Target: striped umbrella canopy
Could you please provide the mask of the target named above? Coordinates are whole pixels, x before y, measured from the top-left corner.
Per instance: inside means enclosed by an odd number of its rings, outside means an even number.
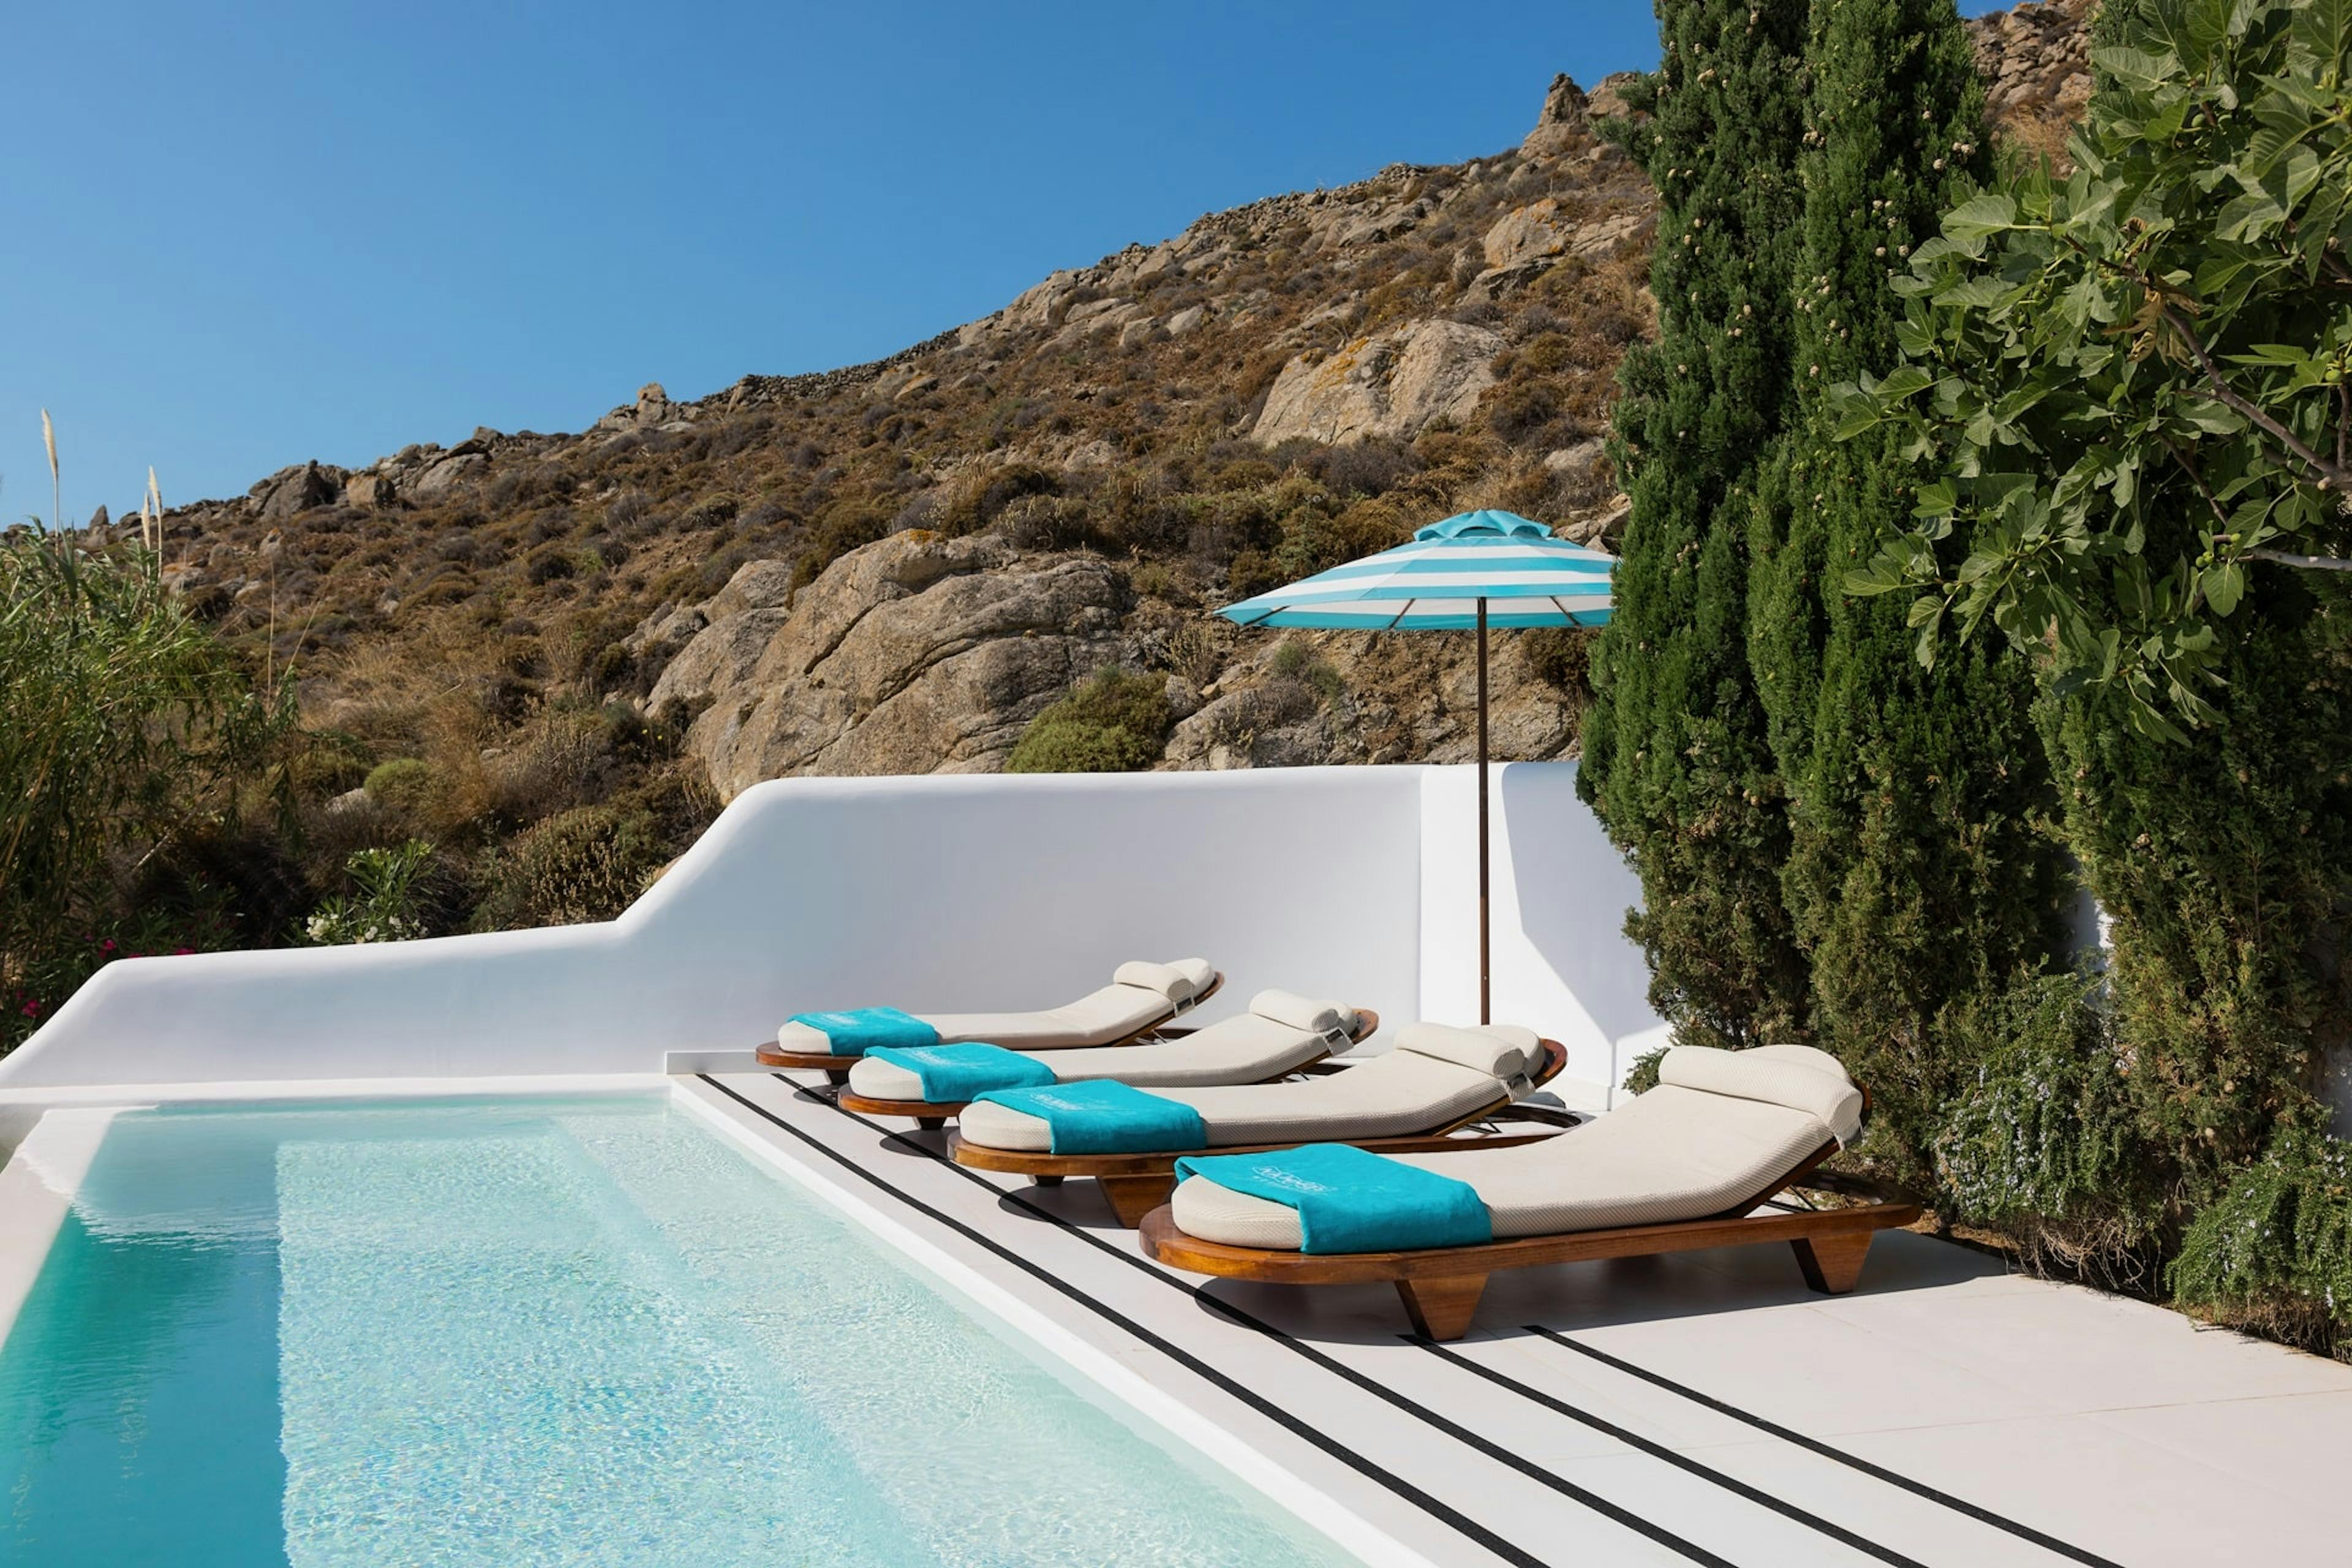
[[[1604,624],[1610,616],[1612,555],[1561,541],[1539,522],[1505,511],[1478,510],[1419,529],[1411,542],[1224,607],[1216,613],[1241,625],[1323,628],[1474,630],[1483,603],[1489,626],[1509,627]]]
[[[1491,1022],[1490,886],[1487,767],[1487,628],[1602,625],[1611,617],[1613,556],[1558,539],[1543,523],[1501,510],[1476,510],[1421,528],[1409,542],[1224,607],[1216,613],[1244,626],[1388,630],[1475,630],[1477,636],[1480,1022]]]

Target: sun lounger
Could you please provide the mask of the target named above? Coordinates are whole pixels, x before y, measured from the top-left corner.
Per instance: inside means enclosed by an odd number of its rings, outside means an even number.
[[[1310,1142],[1349,1142],[1397,1152],[1446,1147],[1446,1134],[1496,1116],[1561,1070],[1566,1057],[1560,1046],[1509,1026],[1458,1028],[1423,1023],[1401,1029],[1393,1050],[1318,1077],[1286,1082],[1139,1091],[1110,1080],[986,1094],[967,1104],[949,1142],[950,1155],[966,1166],[1027,1175],[1049,1184],[1075,1175],[1097,1179],[1119,1222],[1131,1227],[1172,1191],[1176,1159],[1197,1151],[1263,1151]],[[1118,1141],[1119,1125],[1129,1118],[1147,1127],[1190,1121],[1175,1138],[1136,1144]],[[1493,1145],[1521,1139],[1499,1134],[1484,1141]]]
[[[1435,1341],[1465,1333],[1487,1275],[1497,1270],[1599,1258],[1635,1256],[1759,1242],[1789,1241],[1812,1289],[1838,1295],[1854,1288],[1874,1232],[1916,1222],[1917,1206],[1887,1202],[1795,1212],[1759,1209],[1857,1135],[1867,1099],[1833,1058],[1807,1047],[1772,1046],[1738,1052],[1677,1047],[1662,1058],[1659,1086],[1592,1124],[1530,1146],[1398,1155],[1380,1163],[1474,1193],[1491,1239],[1357,1251],[1390,1226],[1443,1225],[1411,1214],[1392,1187],[1360,1204],[1350,1195],[1352,1175],[1307,1161],[1294,1172],[1278,1169],[1286,1156],[1227,1166],[1206,1158],[1142,1224],[1141,1247],[1154,1259],[1196,1273],[1296,1285],[1393,1282],[1417,1331]],[[1297,1205],[1262,1194],[1305,1186]]]
[[[907,1015],[883,1007],[852,1013],[799,1015],[780,1027],[775,1043],[758,1047],[757,1061],[769,1068],[824,1071],[835,1083],[845,1081],[851,1063],[862,1054],[865,1031],[901,1046],[982,1041],[1024,1051],[1108,1047],[1124,1044],[1153,1033],[1216,994],[1224,978],[1204,960],[1184,959],[1170,963],[1132,962],[1119,965],[1109,984],[1064,1005],[1035,1012]]]
[[[1016,1053],[992,1045],[864,1056],[855,1062],[837,1103],[861,1114],[911,1117],[928,1129],[961,1111],[971,1093],[927,1097],[926,1086],[971,1079],[980,1089],[1109,1079],[1149,1089],[1261,1083],[1281,1079],[1370,1037],[1380,1023],[1376,1013],[1269,989],[1254,997],[1249,1011],[1198,1028],[1180,1038],[1103,1047]],[[972,1053],[968,1064],[958,1061],[950,1071],[926,1071],[939,1057],[961,1050]],[[1033,1068],[1040,1076],[1024,1079],[1016,1075],[1021,1068]]]

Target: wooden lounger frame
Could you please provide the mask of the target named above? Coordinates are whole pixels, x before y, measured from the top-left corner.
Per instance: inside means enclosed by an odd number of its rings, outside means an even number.
[[[925,1130],[942,1128],[948,1119],[961,1112],[968,1101],[930,1101],[917,1100],[880,1099],[858,1095],[845,1089],[835,1098],[841,1108],[866,1114],[913,1118]],[[1379,1014],[1370,1009],[1357,1009],[1358,1024],[1348,1038],[1349,1047],[1363,1044],[1379,1027]],[[1324,1061],[1332,1052],[1327,1048],[1258,1082],[1276,1081]]]
[[[1069,1154],[1007,1150],[969,1142],[957,1133],[949,1134],[947,1149],[954,1162],[969,1167],[1030,1176],[1041,1185],[1055,1185],[1069,1176],[1096,1179],[1121,1226],[1135,1228],[1149,1214],[1166,1204],[1175,1185],[1174,1163],[1181,1157],[1263,1152],[1297,1146],[1296,1142],[1189,1151],[1109,1154]],[[1425,1152],[1467,1146],[1488,1148],[1530,1142],[1559,1134],[1559,1119],[1538,1114],[1514,1118],[1516,1108],[1508,1099],[1499,1099],[1423,1133],[1395,1138],[1347,1140],[1362,1148],[1386,1153]],[[1495,1134],[1470,1142],[1448,1136],[1471,1124],[1497,1119],[1523,1119],[1550,1126],[1553,1131],[1521,1134]],[[1566,1063],[1565,1048],[1555,1040],[1541,1040],[1545,1058],[1530,1081],[1538,1086],[1560,1073]]]
[[[1838,1148],[1832,1140],[1753,1197],[1712,1216],[1677,1222],[1530,1237],[1465,1247],[1360,1254],[1316,1254],[1247,1247],[1198,1239],[1178,1228],[1170,1205],[1158,1206],[1141,1219],[1139,1241],[1144,1255],[1177,1268],[1228,1279],[1298,1285],[1393,1283],[1415,1331],[1432,1341],[1459,1340],[1467,1331],[1489,1274],[1502,1270],[1599,1258],[1657,1255],[1701,1248],[1783,1241],[1790,1243],[1810,1289],[1836,1296],[1854,1289],[1875,1232],[1916,1224],[1922,1210],[1915,1204],[1887,1200],[1820,1210],[1751,1212],[1780,1193],[1798,1186],[1853,1193],[1854,1184],[1830,1173],[1810,1181],[1816,1167]]]
[[[761,1067],[792,1070],[823,1071],[833,1085],[845,1084],[856,1056],[826,1053],[785,1052],[772,1038],[758,1047],[755,1058]],[[1041,1048],[1092,1048],[1136,1044],[1151,1036],[1172,1037],[1191,1032],[1192,1026],[1176,1027],[1174,1022],[1216,994],[1225,981],[1222,971],[1213,973],[1207,985],[1190,1000],[1154,1021],[1123,1036],[1086,1047]]]

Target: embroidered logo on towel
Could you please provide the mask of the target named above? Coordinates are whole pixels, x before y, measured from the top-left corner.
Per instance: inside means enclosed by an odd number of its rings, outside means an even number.
[[[1276,1164],[1257,1164],[1250,1168],[1254,1175],[1272,1184],[1279,1185],[1300,1193],[1328,1193],[1336,1190],[1330,1184],[1298,1175]]]

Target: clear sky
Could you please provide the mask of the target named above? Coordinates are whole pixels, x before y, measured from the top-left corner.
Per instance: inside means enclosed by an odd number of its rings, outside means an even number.
[[[68,520],[133,506],[152,462],[169,502],[238,493],[268,471],[309,458],[355,466],[415,440],[457,441],[478,426],[577,431],[649,380],[691,398],[753,372],[785,374],[869,360],[992,310],[1049,271],[1176,233],[1198,215],[1286,190],[1348,183],[1392,162],[1452,163],[1516,144],[1558,69],[1584,81],[1655,63],[1654,19],[1637,0],[1563,0],[1513,7],[1400,3],[1136,5],[1059,4],[511,4],[128,1],[14,6],[7,28],[11,150],[0,163],[0,521],[51,511],[38,409],[57,419]]]

